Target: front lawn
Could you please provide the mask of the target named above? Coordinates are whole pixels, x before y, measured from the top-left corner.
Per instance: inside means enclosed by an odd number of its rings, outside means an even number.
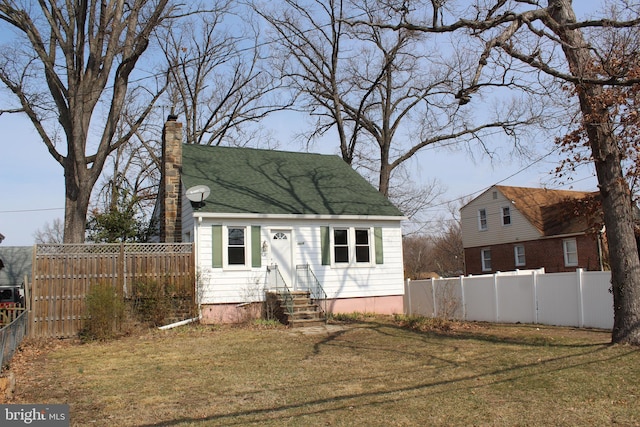
[[[640,351],[632,347],[609,345],[609,332],[527,325],[456,324],[451,330],[421,331],[411,330],[388,318],[371,318],[360,321],[332,324],[327,330],[311,333],[283,328],[190,326],[166,331],[155,331],[110,342],[78,343],[27,342],[11,364],[17,379],[17,393],[12,403],[70,403],[72,425],[115,426],[261,425],[286,426],[374,426],[481,425],[485,426],[542,425],[640,425]]]

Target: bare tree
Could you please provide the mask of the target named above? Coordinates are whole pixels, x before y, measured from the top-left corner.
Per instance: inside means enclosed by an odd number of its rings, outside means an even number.
[[[433,272],[432,267],[432,262],[433,245],[428,236],[422,235],[412,235],[410,236],[404,236],[402,241],[403,247],[403,260],[405,277],[416,280],[424,278],[426,273]]]
[[[602,201],[611,264],[614,313],[613,342],[640,345],[640,260],[634,234],[635,225],[629,187],[623,176],[622,158],[611,111],[601,100],[606,86],[630,86],[640,82],[638,76],[629,72],[630,67],[622,66],[609,69],[592,66],[608,56],[606,52],[598,51],[587,36],[613,32],[633,28],[636,33],[640,24],[640,9],[637,3],[618,2],[617,16],[577,21],[571,0],[548,0],[546,8],[537,2],[496,0],[492,2],[479,2],[475,6],[451,16],[453,23],[434,26],[429,24],[400,22],[393,25],[380,24],[383,28],[410,29],[428,33],[439,33],[444,31],[469,30],[484,40],[485,46],[478,56],[478,66],[473,81],[462,90],[470,95],[479,89],[478,82],[487,65],[508,58],[522,64],[527,70],[550,76],[574,87],[596,170]],[[629,53],[637,57],[638,51]]]
[[[87,223],[87,241],[144,241],[154,226],[151,222],[151,212],[155,204],[160,176],[159,159],[156,154],[160,149],[160,141],[154,139],[161,131],[144,131],[149,125],[153,130],[153,124],[148,123],[139,128],[128,144],[122,145],[112,152],[106,164],[100,181],[96,184]],[[119,129],[128,128],[127,122],[132,116],[126,114]]]
[[[457,221],[445,223],[445,229],[437,234],[432,235],[422,234],[414,234],[403,237],[403,257],[405,274],[406,278],[417,279],[425,278],[429,275],[435,274],[441,277],[452,277],[464,274],[464,252],[460,226]]]
[[[168,0],[135,0],[128,2],[116,0],[69,2],[40,1],[36,3],[27,1],[0,0],[0,20],[13,29],[20,39],[13,48],[4,47],[0,61],[0,79],[13,94],[20,105],[20,110],[27,115],[52,156],[64,168],[65,184],[65,201],[64,242],[84,242],[86,220],[91,193],[109,154],[126,143],[151,110],[155,102],[163,91],[164,83],[160,81],[157,88],[138,93],[137,99],[146,106],[132,124],[131,128],[116,138],[115,133],[130,91],[130,81],[139,59],[147,49],[152,32],[168,18],[172,10]],[[65,142],[62,149],[60,143],[63,138]]]
[[[443,231],[432,238],[432,243],[433,247],[432,254],[433,271],[444,277],[451,277],[463,275],[465,271],[464,260],[464,251],[460,224],[458,220],[450,220],[445,223]]]
[[[350,165],[353,160],[358,129],[348,127],[340,100],[340,88],[348,84],[339,73],[343,67],[344,59],[341,55],[341,46],[348,37],[344,25],[345,12],[342,0],[312,1],[304,3],[293,0],[287,0],[276,6],[256,3],[253,9],[271,25],[274,35],[272,39],[275,53],[274,69],[278,70],[293,91],[304,96],[300,101],[300,108],[318,119],[309,140],[324,135],[328,130],[335,127],[338,135],[342,158]]]
[[[209,12],[185,18],[162,31],[160,37],[164,41],[162,48],[170,66],[169,104],[175,108],[174,113],[185,117],[186,142],[192,144],[220,145],[224,142],[234,145],[242,145],[256,139],[253,132],[244,135],[248,130],[255,131],[255,124],[272,112],[287,108],[291,104],[282,96],[274,96],[273,92],[279,88],[279,81],[265,68],[259,30],[252,22],[249,11],[229,0],[217,0]]]
[[[377,173],[375,180],[381,193],[392,197],[393,179],[401,179],[400,167],[425,147],[449,144],[482,143],[497,132],[513,136],[517,127],[533,120],[538,111],[523,104],[512,104],[491,118],[474,117],[474,108],[460,92],[460,86],[471,80],[474,64],[468,62],[464,53],[438,48],[438,41],[412,30],[393,31],[386,27],[365,25],[370,22],[407,21],[412,14],[419,14],[424,3],[407,1],[400,2],[378,1],[312,0],[306,1],[288,0],[272,10],[264,7],[257,8],[274,30],[273,44],[280,49],[280,71],[303,101],[299,106],[318,119],[311,137],[325,134],[330,128],[337,131],[343,159],[356,168],[363,168],[370,174]],[[511,83],[506,80],[498,85],[507,89]]]
[[[59,244],[63,243],[64,231],[64,224],[62,220],[56,217],[51,224],[47,222],[43,225],[44,226],[36,231],[33,236],[35,244]]]

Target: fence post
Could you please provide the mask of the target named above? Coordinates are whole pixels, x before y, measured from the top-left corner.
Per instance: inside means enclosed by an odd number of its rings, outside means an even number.
[[[410,284],[411,280],[410,278],[407,278],[405,284],[406,284],[408,303],[408,307],[409,309],[407,314],[410,316],[412,315],[412,310],[411,291],[411,286],[410,288],[411,282]]]
[[[26,327],[25,335],[29,335],[31,328],[31,304],[30,297],[29,282],[28,277],[26,274],[23,279],[24,291],[24,307],[27,312],[26,316],[27,318],[25,323]]]
[[[116,284],[117,282],[117,291],[119,296],[123,296],[127,294],[125,272],[125,246],[124,242],[121,242],[120,245],[119,255],[117,269],[117,274],[118,278]]]
[[[495,320],[497,324],[500,320],[499,306],[498,285],[498,272],[495,272],[493,276],[494,295],[495,311]]]
[[[465,292],[464,283],[464,277],[465,276],[461,275],[459,276],[460,282],[461,296],[462,310],[462,314],[463,320],[467,321],[466,306]]]
[[[533,271],[532,273],[533,289],[533,298],[534,320],[534,324],[538,324],[538,300],[537,295],[538,279],[538,275],[537,271]]]
[[[433,304],[433,313],[432,317],[434,318],[437,317],[437,304],[435,288],[435,280],[432,276],[431,281],[432,298]]]
[[[583,287],[583,275],[584,269],[578,268],[576,271],[577,277],[578,305],[579,323],[579,327],[582,328],[584,327],[584,310]]]
[[[36,275],[37,269],[37,245],[34,244],[32,254],[32,268],[31,277],[32,287],[29,293],[28,312],[28,322],[29,324],[28,333],[30,337],[35,337],[35,313],[32,299],[35,292],[34,288],[36,287],[37,279]],[[27,298],[25,294],[25,301]],[[25,288],[27,287],[25,284]]]

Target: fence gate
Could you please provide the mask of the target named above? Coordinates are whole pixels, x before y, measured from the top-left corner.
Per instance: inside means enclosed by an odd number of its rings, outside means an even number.
[[[30,337],[67,337],[74,336],[82,329],[85,317],[85,298],[92,284],[112,285],[116,291],[126,296],[135,292],[136,283],[154,281],[160,283],[170,283],[183,295],[189,295],[192,301],[195,297],[195,264],[193,243],[175,243],[143,244],[50,244],[36,245],[34,252],[31,294]]]

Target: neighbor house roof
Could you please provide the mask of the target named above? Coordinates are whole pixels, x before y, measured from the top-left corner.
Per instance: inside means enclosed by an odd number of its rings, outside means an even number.
[[[245,148],[208,146],[184,144],[182,155],[182,181],[185,188],[201,185],[209,186],[211,193],[203,205],[197,208],[198,212],[225,213],[293,214],[330,215],[404,216],[395,206],[338,156]]]
[[[599,197],[599,192],[592,192],[561,190],[551,190],[543,188],[536,188],[501,186],[495,186],[506,198],[510,200],[518,211],[535,227],[545,236],[550,236],[586,232],[590,230],[595,224],[594,215],[600,215],[600,208],[595,212],[585,209],[579,209],[580,204],[595,200]]]
[[[11,285],[19,285],[23,283],[25,275],[31,276],[33,247],[0,246],[0,258],[4,266],[0,271],[0,286]]]

